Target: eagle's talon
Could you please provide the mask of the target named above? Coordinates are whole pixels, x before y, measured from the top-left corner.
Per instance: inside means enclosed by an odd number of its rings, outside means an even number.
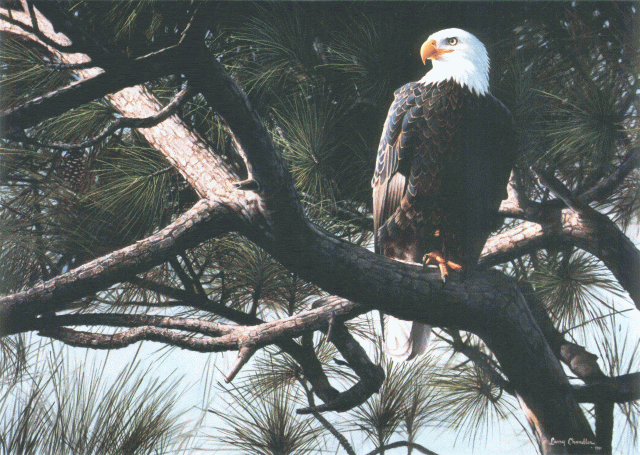
[[[441,252],[437,251],[432,252],[427,254],[423,258],[423,263],[425,266],[429,264],[437,264],[440,270],[443,285],[447,283],[450,270],[457,272],[462,272],[462,266],[458,264],[451,261],[446,260],[444,256]]]

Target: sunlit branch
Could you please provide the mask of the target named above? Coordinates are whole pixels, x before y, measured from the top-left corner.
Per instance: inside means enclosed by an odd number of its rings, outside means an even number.
[[[12,139],[35,145],[52,149],[63,150],[69,150],[80,149],[93,146],[99,143],[119,129],[128,128],[147,128],[152,127],[162,122],[177,112],[182,104],[192,95],[192,91],[188,86],[177,94],[171,102],[164,107],[156,114],[152,116],[143,118],[134,118],[122,117],[117,119],[111,123],[95,136],[85,141],[78,143],[45,143],[30,138],[24,135],[15,135]]]
[[[9,16],[2,13],[0,13],[0,20],[7,22],[7,23],[20,28],[23,31],[36,37],[45,44],[62,52],[68,53],[69,52],[73,52],[77,49],[72,45],[74,44],[63,45],[50,38],[39,30]]]

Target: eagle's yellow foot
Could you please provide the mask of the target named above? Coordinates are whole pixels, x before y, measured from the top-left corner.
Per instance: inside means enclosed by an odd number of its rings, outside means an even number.
[[[438,264],[441,274],[441,278],[445,284],[450,270],[457,272],[461,272],[462,266],[451,261],[446,260],[442,253],[438,251],[434,251],[424,256],[423,261],[424,265],[433,264]]]

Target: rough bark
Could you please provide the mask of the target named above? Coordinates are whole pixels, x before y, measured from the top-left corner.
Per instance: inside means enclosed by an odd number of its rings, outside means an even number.
[[[99,258],[24,291],[0,298],[0,335],[5,335],[33,329],[34,319],[41,315],[66,309],[68,304],[130,278],[166,261],[169,257],[187,248],[195,246],[205,240],[228,229],[233,229],[234,218],[229,217],[230,213],[226,207],[203,199],[174,222],[157,233],[132,245]]]

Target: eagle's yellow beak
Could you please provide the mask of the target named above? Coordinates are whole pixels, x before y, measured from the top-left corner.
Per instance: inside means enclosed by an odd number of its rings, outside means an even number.
[[[429,37],[423,44],[420,50],[420,54],[424,65],[427,59],[435,59],[440,58],[443,54],[453,52],[453,49],[439,49],[437,46],[436,40]]]

